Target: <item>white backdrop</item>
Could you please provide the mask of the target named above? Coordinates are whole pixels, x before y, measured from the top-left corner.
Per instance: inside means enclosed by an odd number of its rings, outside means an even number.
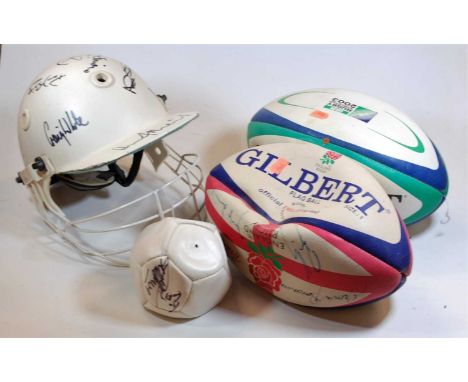
[[[466,220],[467,132],[467,78],[466,48],[462,46],[176,46],[25,46],[3,46],[0,67],[0,116],[2,137],[0,146],[0,336],[132,336],[196,337],[229,336],[405,337],[434,336],[468,336],[468,257]],[[181,151],[198,151],[202,156],[202,167],[206,173],[221,160],[246,146],[246,126],[250,118],[261,106],[278,96],[306,88],[329,87],[349,88],[370,94],[394,104],[416,120],[437,145],[447,165],[450,179],[449,206],[444,205],[431,217],[411,227],[414,261],[413,272],[402,289],[389,298],[363,307],[335,310],[323,310],[293,306],[273,298],[247,281],[233,269],[233,286],[219,306],[204,316],[190,321],[177,321],[156,316],[144,310],[138,300],[129,271],[84,262],[76,255],[51,244],[25,189],[13,181],[22,164],[16,137],[16,115],[23,92],[33,78],[45,67],[61,58],[82,53],[107,55],[123,61],[145,79],[155,92],[169,95],[168,105],[171,111],[200,111],[201,117],[170,140]]]

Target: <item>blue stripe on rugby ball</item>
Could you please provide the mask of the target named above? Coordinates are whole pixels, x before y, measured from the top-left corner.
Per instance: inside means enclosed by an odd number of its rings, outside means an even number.
[[[435,171],[428,168],[381,154],[333,137],[333,143],[342,147],[363,155],[404,173],[429,185],[437,189],[442,192],[448,188],[448,176],[442,159],[438,151],[434,146],[439,165]],[[252,121],[268,123],[283,127],[321,139],[330,137],[319,132],[312,130],[274,113],[264,108],[263,108],[253,116]]]
[[[301,223],[310,224],[336,234],[345,240],[359,247],[400,271],[405,272],[409,266],[410,256],[410,249],[408,241],[406,240],[405,227],[400,219],[400,238],[405,238],[398,243],[393,244],[358,231],[333,223],[314,218],[298,217],[289,219],[282,221],[277,221],[273,219],[244,192],[232,179],[220,163],[211,171],[210,175],[216,178],[240,197],[253,209],[258,213],[270,221],[277,224],[296,223]]]

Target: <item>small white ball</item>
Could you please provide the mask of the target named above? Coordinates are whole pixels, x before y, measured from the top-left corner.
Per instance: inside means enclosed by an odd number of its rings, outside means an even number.
[[[204,222],[169,217],[145,227],[136,241],[131,254],[130,263],[134,276],[144,307],[149,310],[166,316],[178,318],[190,318],[197,317],[207,312],[219,303],[230,287],[231,279],[225,248],[217,228],[212,224]]]

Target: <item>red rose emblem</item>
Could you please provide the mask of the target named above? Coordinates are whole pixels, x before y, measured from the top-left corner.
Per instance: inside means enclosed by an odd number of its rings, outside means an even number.
[[[253,276],[258,286],[259,286],[271,293],[274,291],[279,291],[281,284],[281,278],[280,280],[281,271],[275,267],[273,263],[269,260],[255,253],[251,252],[248,257],[249,271]]]
[[[342,155],[334,152],[332,151],[328,151],[326,154],[330,159],[335,160],[339,159]]]

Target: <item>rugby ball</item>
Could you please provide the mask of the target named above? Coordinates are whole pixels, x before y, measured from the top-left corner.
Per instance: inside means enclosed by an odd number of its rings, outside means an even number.
[[[305,306],[324,307],[348,306],[374,301],[395,292],[405,281],[411,270],[412,258],[410,244],[406,228],[384,189],[365,167],[345,156],[314,144],[290,143],[278,143],[249,148],[226,159],[211,171],[206,182],[206,208],[209,218],[221,232],[230,258],[247,278],[280,299]]]
[[[448,176],[443,160],[433,143],[417,124],[406,115],[394,107],[373,97],[353,91],[338,89],[315,89],[299,92],[282,97],[268,104],[255,114],[248,126],[248,143],[250,147],[268,143],[298,141],[310,142],[338,153],[346,155],[365,165],[384,187],[406,224],[412,224],[430,215],[441,205],[448,192]]]

